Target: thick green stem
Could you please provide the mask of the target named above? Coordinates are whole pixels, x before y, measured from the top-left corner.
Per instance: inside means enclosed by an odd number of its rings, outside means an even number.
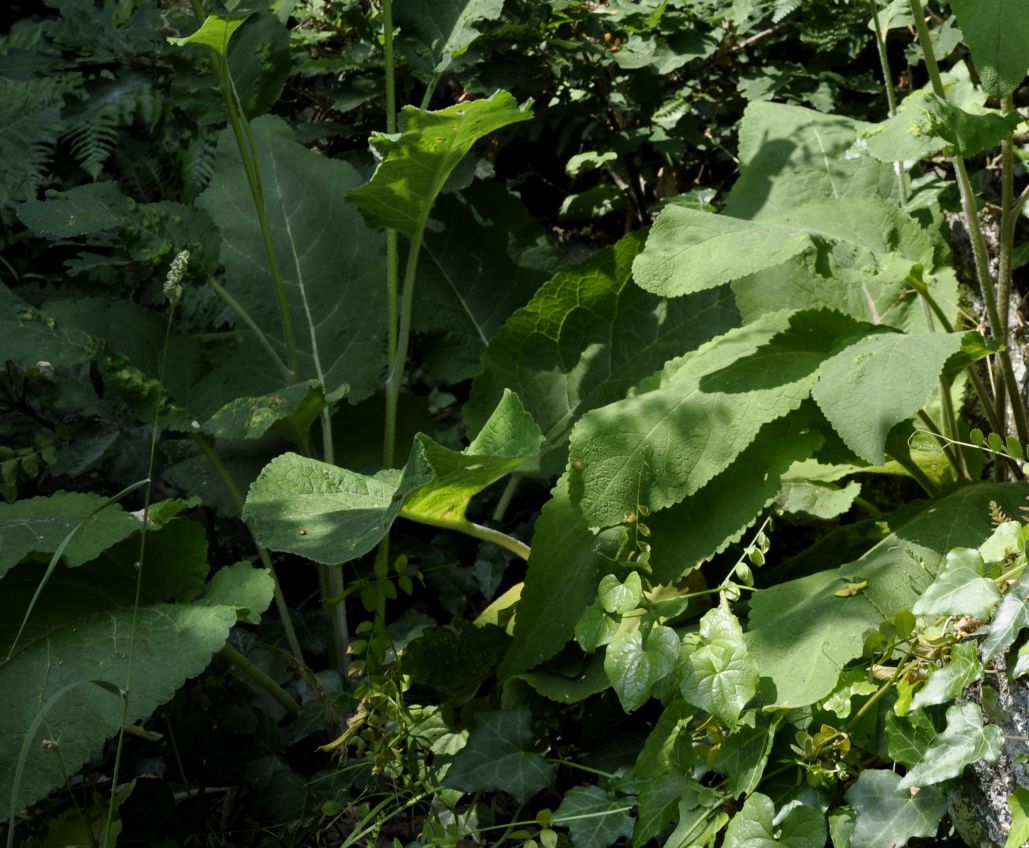
[[[251,522],[244,522],[257,550],[259,559],[272,578],[274,597],[278,614],[291,652],[296,660],[303,666],[304,661],[298,638],[294,629],[287,604],[274,568],[269,552],[258,543]],[[244,507],[245,499],[238,485],[206,437],[201,434],[194,434],[194,439],[216,472],[240,510]]]
[[[300,713],[300,708],[296,701],[269,676],[230,644],[226,643],[221,652],[224,657],[244,673],[263,691],[284,707],[291,716],[296,717]]]
[[[994,283],[989,267],[989,258],[979,219],[976,200],[964,161],[959,155],[952,159],[961,198],[963,211],[971,242],[977,279],[982,293],[991,331],[995,339],[1007,344],[1006,323],[1001,320]],[[997,355],[1008,395],[1011,401],[1010,405],[1019,439],[1023,444],[1029,442],[1029,426],[1010,357],[1005,350]],[[909,0],[920,44],[934,93],[941,98],[945,98],[946,94],[933,51],[920,0]],[[998,416],[1003,422],[1005,410],[998,410]]]
[[[939,490],[935,483],[932,481],[910,456],[898,455],[892,455],[892,458],[905,469],[912,478],[916,480],[926,493],[931,497],[935,497],[939,494]]]
[[[495,507],[492,518],[496,522],[502,522],[522,478],[513,474],[509,479]]]
[[[897,109],[896,93],[889,64],[885,41],[885,34],[882,29],[878,12],[877,0],[868,0],[875,34],[875,40],[884,82],[888,105],[888,112],[890,117],[895,116]],[[897,181],[899,201],[904,205],[907,201],[907,183],[902,162],[895,162],[894,169]]]
[[[290,381],[291,375],[289,367],[282,361],[266,336],[242,305],[222,286],[212,277],[207,282],[254,334],[258,341],[277,367],[284,380]]]
[[[260,166],[248,121],[241,107],[232,82],[227,61],[223,56],[216,55],[213,59],[232,129],[240,154],[258,218],[262,240],[268,262],[281,323],[291,377],[291,381],[295,381],[299,371],[294,334],[286,295],[285,286],[275,248],[261,180]]]
[[[1005,343],[1009,341],[1009,319],[1010,299],[1013,282],[1012,256],[1014,247],[1015,228],[1017,219],[1012,213],[1014,205],[1014,138],[1009,136],[1002,141],[1001,154],[1001,219],[1000,228],[997,283],[998,289],[998,312]],[[1014,112],[1013,96],[1003,98],[1003,111],[1006,116]],[[998,389],[998,404],[1000,411],[1004,411],[1004,393]],[[1011,398],[1013,406],[1020,405],[1020,399],[1017,395]]]
[[[401,510],[401,516],[414,522],[455,531],[495,544],[512,552],[524,560],[528,560],[531,553],[530,547],[519,540],[500,531],[471,522],[466,519],[440,519],[427,517]]]

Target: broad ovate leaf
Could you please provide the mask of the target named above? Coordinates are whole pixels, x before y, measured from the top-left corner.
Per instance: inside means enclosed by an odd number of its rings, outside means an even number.
[[[122,193],[117,182],[112,180],[81,185],[64,192],[49,194],[46,199],[29,201],[18,208],[18,215],[26,226],[47,238],[62,239],[109,230],[119,229],[136,204]]]
[[[1003,597],[989,625],[989,631],[982,647],[983,662],[987,662],[1008,649],[1023,629],[1029,627],[1029,571],[1027,571]]]
[[[500,17],[504,0],[426,0],[418,3],[399,3],[395,11],[397,22],[401,26],[400,47],[408,61],[423,79],[432,80],[449,69],[456,58],[460,57],[480,34],[477,26]]]
[[[450,174],[477,140],[512,123],[528,120],[533,116],[528,107],[520,107],[510,93],[499,91],[489,98],[467,101],[433,112],[406,106],[400,113],[398,135],[376,135],[371,141],[383,159],[367,184],[348,192],[347,199],[358,207],[371,226],[395,229],[412,237],[423,233],[433,203]]]
[[[987,94],[1000,98],[1006,96],[1021,85],[1029,68],[1029,0],[995,0],[989,3],[976,2],[976,0],[954,0],[952,7]]]
[[[748,652],[738,620],[729,612],[721,608],[715,608],[706,613],[700,622],[699,643],[692,646],[688,644],[684,647],[685,659],[681,674],[681,689],[683,697],[690,703],[712,714],[727,726],[734,727],[744,707],[757,692],[759,676],[758,665]]]
[[[670,675],[675,669],[680,653],[680,643],[675,631],[668,627],[658,626],[645,635],[639,630],[624,630],[618,633],[606,648],[604,668],[624,710],[631,713],[644,704],[649,698],[654,685]]]
[[[529,303],[508,319],[488,347],[482,361],[483,373],[476,378],[469,403],[464,408],[465,417],[472,426],[482,421],[508,386],[517,392],[548,438],[543,451],[545,470],[563,465],[568,435],[575,421],[589,410],[620,400],[642,375],[658,369],[669,359],[696,347],[739,323],[731,292],[717,290],[665,301],[631,284],[632,262],[644,245],[641,234],[632,233],[571,269],[560,272],[542,286]]]
[[[445,786],[469,792],[502,790],[509,793],[520,803],[525,803],[535,794],[549,786],[554,778],[555,768],[539,754],[532,750],[531,714],[526,706],[514,709],[479,714],[467,744],[456,756],[444,780]]]
[[[372,394],[384,369],[386,343],[384,277],[384,240],[365,226],[356,210],[343,199],[346,192],[360,184],[360,177],[350,164],[322,156],[299,145],[287,123],[276,117],[263,116],[251,122],[262,178],[274,249],[283,280],[302,378],[318,380],[328,398],[337,398],[349,388],[349,398],[355,402]],[[221,260],[225,267],[226,287],[268,339],[284,363],[287,358],[273,280],[250,188],[233,135],[227,129],[219,139],[213,181],[198,201],[216,223],[222,235]]]
[[[895,425],[911,416],[928,403],[936,389],[945,361],[961,349],[963,333],[897,334],[872,334],[848,346],[822,364],[820,379],[811,393],[824,414],[850,449],[874,466],[884,463],[886,437]]]
[[[216,603],[169,603],[155,596],[145,597],[135,610],[136,568],[119,569],[102,560],[74,569],[57,569],[48,583],[11,658],[0,663],[0,684],[5,691],[22,693],[23,697],[4,699],[0,714],[6,731],[0,737],[0,797],[13,800],[14,812],[36,802],[101,751],[104,741],[117,733],[124,720],[130,725],[150,715],[156,707],[170,699],[185,680],[200,673],[224,643],[241,607],[258,616],[272,601],[272,579],[264,572],[254,572],[264,581],[237,594],[224,584]],[[19,623],[42,574],[37,564],[25,563],[4,577],[0,621],[0,657],[6,656]],[[167,576],[148,575],[148,586],[177,586],[173,571],[178,564],[173,556],[149,557],[143,569],[171,569]],[[133,666],[126,713],[118,692],[128,684],[130,656]],[[17,789],[12,782],[21,752],[28,754]],[[152,538],[156,545],[171,526]]]
[[[975,641],[967,641],[957,645],[952,649],[949,662],[940,668],[933,670],[922,688],[918,690],[911,702],[910,709],[915,710],[928,706],[952,702],[961,696],[966,688],[982,675],[983,667],[978,658],[978,647]]]
[[[228,55],[230,38],[245,22],[247,16],[231,17],[224,17],[216,14],[207,16],[198,30],[188,36],[182,37],[169,37],[168,42],[176,46],[184,46],[191,45],[203,47],[224,58]]]
[[[142,528],[141,520],[115,504],[107,504],[107,499],[97,494],[60,492],[53,495],[36,497],[9,503],[0,503],[0,577],[27,555],[33,553],[48,557],[55,552],[69,534],[74,533],[63,554],[64,561],[70,566],[78,566],[96,557],[102,552]]]
[[[573,787],[565,794],[559,807],[553,813],[551,824],[568,828],[575,848],[608,848],[619,839],[629,837],[633,831],[633,820],[623,799],[612,797],[598,786],[586,785]]]
[[[0,283],[0,362],[13,362],[19,365],[41,367],[78,364],[89,362],[94,352],[94,346],[89,336],[74,327],[64,327],[62,323],[23,300],[4,285]]]
[[[946,795],[936,787],[925,787],[915,795],[899,786],[901,778],[890,770],[867,769],[862,771],[854,785],[846,793],[846,799],[856,812],[856,823],[850,839],[850,848],[879,848],[883,845],[904,846],[911,838],[935,835],[939,822],[947,808]]]
[[[954,704],[946,711],[947,727],[933,742],[926,751],[923,760],[911,768],[898,784],[898,789],[905,790],[915,786],[924,787],[960,776],[966,766],[976,762],[997,762],[1004,748],[1004,731],[996,725],[985,725],[979,707],[974,703]]]

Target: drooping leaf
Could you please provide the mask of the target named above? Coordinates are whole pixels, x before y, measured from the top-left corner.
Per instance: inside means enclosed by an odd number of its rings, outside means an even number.
[[[120,228],[126,215],[130,213],[136,204],[122,193],[116,181],[104,181],[75,187],[65,192],[48,195],[46,199],[29,201],[18,208],[18,214],[25,225],[47,238],[60,239]]]
[[[940,820],[947,808],[946,795],[936,787],[924,787],[916,795],[899,787],[900,777],[890,770],[865,769],[844,796],[856,812],[855,826],[850,838],[850,848],[877,848],[885,844],[902,848],[911,838],[934,835]]]
[[[169,43],[178,46],[184,46],[191,45],[203,47],[222,57],[227,56],[232,35],[244,24],[246,17],[225,17],[217,15],[208,15],[199,28],[189,36],[168,38]]]
[[[533,114],[525,107],[519,107],[510,93],[499,91],[489,98],[469,101],[431,112],[408,106],[401,111],[399,122],[400,133],[394,136],[377,135],[371,141],[383,158],[371,180],[366,184],[349,192],[346,199],[360,209],[371,226],[395,229],[411,237],[421,237],[433,203],[450,174],[477,140],[509,124],[530,119]]]
[[[531,715],[526,707],[478,714],[467,745],[457,754],[444,780],[444,785],[467,792],[502,790],[512,795],[520,803],[524,803],[553,782],[555,769],[532,749]]]
[[[1029,4],[1024,0],[998,0],[986,5],[969,0],[954,0],[953,9],[965,40],[969,48],[986,92],[995,97],[1003,97],[1011,93],[1022,83],[1029,68]]]
[[[699,642],[691,652],[689,643],[685,647],[685,664],[682,669],[681,688],[683,697],[692,704],[709,712],[731,728],[735,727],[738,718],[744,707],[757,692],[759,676],[758,666],[747,650],[740,624],[733,614],[716,607],[705,614],[700,623]]]
[[[1019,580],[1003,597],[989,624],[989,631],[982,647],[983,662],[988,662],[994,657],[1008,649],[1024,628],[1029,627],[1029,570]]]
[[[409,464],[403,472],[387,469],[373,476],[363,475],[292,453],[284,453],[266,465],[250,490],[243,513],[244,518],[253,522],[255,536],[262,545],[273,550],[287,551],[324,564],[340,563],[359,557],[375,547],[399,514],[405,497],[432,479],[432,472],[423,465]]]
[[[319,380],[331,400],[347,385],[353,402],[371,395],[385,366],[384,242],[364,226],[357,211],[344,200],[344,194],[361,182],[351,165],[308,151],[294,140],[291,128],[279,118],[263,115],[251,124],[261,170],[274,247],[284,284],[302,378]],[[219,138],[215,174],[210,186],[198,201],[219,227],[222,237],[221,258],[226,270],[226,288],[243,307],[279,353],[280,360],[286,361],[282,326],[271,273],[252,196],[234,138],[228,130]]]
[[[935,389],[946,360],[960,349],[963,333],[936,334],[878,334],[859,340],[822,364],[821,377],[811,394],[845,442],[855,453],[875,466],[883,463],[886,438],[893,426],[913,415],[929,401]]]
[[[644,374],[661,367],[671,357],[687,351],[736,325],[737,315],[728,292],[709,292],[664,302],[631,284],[631,263],[643,245],[640,234],[629,234],[612,247],[606,247],[575,267],[557,274],[539,290],[530,303],[510,317],[490,344],[483,358],[483,373],[476,379],[470,400],[463,412],[471,426],[484,419],[505,388],[515,389],[547,436],[543,457],[552,459],[546,466],[562,461],[568,434],[576,419],[587,411],[617,400]]]
[[[625,529],[620,527],[599,531],[588,526],[569,501],[567,477],[562,477],[553,491],[551,500],[546,503],[536,524],[524,587],[516,614],[513,640],[497,674],[502,678],[530,669],[559,652],[574,634],[576,625],[586,609],[595,599],[599,583],[626,538]]]
[[[689,734],[687,730],[696,713],[696,708],[683,700],[674,700],[664,709],[647,738],[634,766],[633,775],[645,781],[650,781],[661,775],[686,772],[695,758]]]
[[[578,703],[609,688],[610,684],[603,667],[603,658],[598,654],[594,654],[587,662],[585,666],[576,676],[540,669],[519,674],[516,677],[525,681],[538,693],[551,700],[566,704]]]
[[[458,57],[464,54],[480,33],[477,25],[500,17],[504,0],[429,0],[429,2],[410,4],[398,4],[396,12],[397,23],[402,27],[400,46],[405,56],[422,78],[431,80],[446,72]]]
[[[751,599],[750,626],[746,634],[747,645],[767,681],[766,702],[785,707],[797,707],[817,702],[833,691],[842,668],[862,653],[864,631],[874,629],[900,609],[911,609],[948,551],[958,546],[979,545],[991,532],[988,505],[994,499],[1003,509],[1016,511],[1022,495],[1011,485],[982,484],[967,486],[933,502],[932,509],[905,515],[890,535],[857,560],[837,569],[782,583],[757,592]],[[867,586],[856,596],[841,598],[833,594],[847,582],[867,582]]]
[[[224,643],[237,617],[237,605],[263,610],[271,602],[272,584],[266,574],[263,599],[249,593],[245,599],[226,597],[220,605],[145,603],[135,610],[135,575],[114,571],[100,561],[74,570],[57,569],[46,588],[11,659],[0,664],[0,684],[8,691],[31,693],[31,697],[4,699],[2,710],[5,732],[0,739],[0,791],[5,799],[12,797],[14,773],[23,744],[28,755],[14,803],[15,811],[40,799],[100,751],[104,741],[118,731],[123,721],[122,699],[114,693],[126,685],[130,656],[133,666],[126,721],[134,724],[170,698],[186,679],[201,672]],[[19,621],[39,580],[38,568],[27,563],[4,577],[0,623],[0,655],[6,655]],[[46,716],[31,741],[25,737],[43,708]],[[42,741],[56,742],[57,752]]]
[[[597,785],[575,786],[565,794],[561,804],[550,819],[552,824],[568,828],[574,848],[607,848],[619,839],[629,837],[633,830],[633,820],[629,813],[629,806],[623,799],[613,798]]]
[[[726,831],[724,844],[725,848],[773,848],[780,845],[789,848],[823,848],[827,834],[824,818],[817,810],[802,806],[798,806],[791,810],[778,827],[773,822],[775,808],[771,799],[760,793],[755,793],[746,799],[743,807],[730,821]]]
[[[973,641],[966,641],[955,646],[952,650],[950,660],[946,665],[931,672],[925,684],[915,695],[910,706],[911,711],[927,706],[951,702],[960,697],[966,688],[981,676],[983,667],[978,658],[978,645]]]
[[[104,506],[107,499],[97,494],[59,492],[50,496],[41,496],[9,503],[0,503],[0,578],[26,555],[33,553],[47,556],[55,552],[70,532],[79,527],[64,551],[64,560],[70,566],[78,566],[91,560],[108,548],[142,528],[141,520],[115,504]]]
[[[917,615],[935,614],[940,615],[969,615],[985,621],[1000,598],[1000,592],[994,581],[985,577],[985,565],[978,551],[968,548],[955,548],[947,553],[943,568],[911,609]]]
[[[262,11],[249,16],[231,40],[228,50],[229,72],[240,103],[246,116],[252,119],[268,111],[280,97],[291,67],[290,30],[271,12]]]
[[[924,759],[913,766],[898,784],[898,790],[906,790],[913,786],[926,787],[961,775],[966,766],[976,762],[997,762],[1004,748],[1004,731],[996,725],[985,725],[979,708],[974,702],[952,705],[947,711],[947,728],[937,736],[925,753]]]
[[[862,132],[860,149],[883,162],[898,162],[923,159],[941,151],[950,156],[973,156],[995,147],[1012,134],[1018,123],[1018,115],[1003,116],[995,113],[971,114],[940,98],[929,90],[922,90],[909,95],[899,106],[896,115]]]
[[[645,782],[638,796],[638,810],[634,827],[632,842],[633,848],[638,848],[658,836],[664,826],[675,819],[679,802],[684,792],[684,786],[689,779],[680,774],[664,774],[657,778]]]
[[[789,316],[775,314],[728,333],[673,362],[656,379],[656,388],[585,414],[571,431],[571,495],[589,522],[601,526],[622,521],[625,514],[643,505],[655,511],[666,508],[697,492],[724,469],[749,445],[764,424],[783,417],[800,406],[816,378],[817,357],[798,362],[793,373],[761,372],[760,363],[735,383],[720,383],[710,392],[704,388],[704,379],[742,357],[748,357],[788,327]]]
[[[255,532],[261,543],[275,550],[289,551],[325,564],[343,562],[359,557],[374,547],[401,513],[413,520],[431,524],[462,522],[470,498],[534,455],[540,442],[540,432],[513,393],[507,393],[479,434],[462,453],[444,447],[419,433],[403,471],[384,470],[371,477],[294,454],[283,454],[268,464],[250,489],[243,515],[254,522]]]

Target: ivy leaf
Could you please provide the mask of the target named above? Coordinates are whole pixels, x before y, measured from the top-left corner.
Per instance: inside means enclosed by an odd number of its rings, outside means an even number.
[[[78,186],[65,192],[49,194],[45,200],[31,200],[18,207],[18,215],[26,226],[49,239],[62,239],[109,230],[119,229],[136,204],[122,193],[116,181],[105,181]]]
[[[905,790],[915,786],[924,787],[960,776],[966,766],[980,761],[995,762],[1003,752],[1004,731],[996,725],[984,725],[979,707],[973,703],[953,705],[946,711],[947,726],[925,753],[925,758],[910,769],[898,785],[898,789]]]
[[[927,837],[935,835],[939,822],[947,808],[947,796],[937,787],[924,787],[914,794],[900,787],[900,777],[889,770],[865,769],[844,796],[856,811],[856,823],[850,839],[850,848],[876,848],[887,844],[899,848],[915,837]]]
[[[994,581],[983,576],[986,567],[978,551],[970,548],[955,548],[947,553],[942,569],[911,609],[917,615],[970,615],[979,620],[988,620],[991,611],[1000,599],[1000,592]]]
[[[931,672],[925,684],[915,695],[909,708],[915,710],[932,705],[951,702],[960,696],[969,685],[981,676],[983,667],[978,658],[978,644],[974,641],[967,641],[957,645],[952,649],[950,661],[946,665]]]
[[[344,201],[344,194],[361,182],[356,170],[345,162],[321,156],[297,143],[289,126],[278,117],[263,116],[250,123],[262,174],[273,243],[284,282],[302,378],[319,380],[329,400],[338,398],[348,386],[352,402],[366,398],[374,391],[385,366],[385,312],[383,239],[366,228],[355,209]],[[210,214],[222,234],[221,261],[225,267],[226,287],[268,339],[282,361],[287,361],[272,278],[251,193],[234,137],[227,129],[218,140],[214,178],[197,203]],[[360,302],[361,310],[349,307]]]
[[[811,393],[824,414],[851,450],[874,466],[883,464],[886,438],[893,426],[910,417],[928,403],[937,387],[945,361],[961,348],[963,333],[932,333],[928,334],[872,334],[848,346],[822,364],[820,380]]]
[[[628,713],[637,709],[649,699],[653,686],[671,674],[675,669],[680,653],[680,642],[674,630],[664,626],[656,626],[645,636],[638,630],[619,632],[607,647],[605,655],[604,668],[624,710]]]
[[[774,848],[779,845],[788,848],[823,848],[826,840],[826,826],[824,817],[817,810],[802,806],[793,807],[778,827],[773,823],[775,808],[771,799],[760,793],[755,793],[748,797],[743,807],[730,821],[725,834],[724,848]]]
[[[397,23],[402,27],[401,48],[406,58],[422,79],[436,79],[453,65],[455,59],[464,54],[480,33],[475,24],[494,20],[500,16],[504,0],[430,0],[420,4],[399,4],[396,11]]]
[[[105,505],[108,499],[96,494],[59,492],[53,495],[31,498],[9,503],[0,503],[0,578],[30,552],[48,556],[56,551],[70,532],[76,531],[64,551],[63,557],[68,566],[78,566],[93,559],[108,548],[142,528],[141,520],[114,504]]]
[[[664,826],[676,818],[677,807],[689,779],[680,774],[666,774],[645,782],[638,796],[638,811],[632,837],[632,848],[638,848],[659,835]]]
[[[596,597],[598,585],[627,537],[622,526],[599,531],[588,526],[569,501],[567,477],[562,477],[554,488],[551,499],[544,506],[535,527],[524,587],[518,606],[512,643],[499,669],[501,678],[527,670],[558,653],[573,635],[580,618]]]
[[[928,89],[913,93],[903,100],[894,116],[862,133],[859,148],[883,162],[898,162],[923,159],[941,151],[950,156],[973,156],[997,146],[1014,132],[1019,120],[1017,114],[1001,115],[995,113],[971,114],[940,98]]]
[[[989,631],[982,647],[983,662],[988,663],[991,659],[1009,648],[1022,630],[1029,626],[1029,570],[1023,574],[1019,580],[1002,598],[989,625]]]
[[[625,513],[644,505],[656,511],[670,506],[697,492],[723,470],[750,444],[765,423],[781,418],[801,405],[816,378],[815,373],[793,374],[794,382],[780,383],[773,372],[760,373],[758,368],[744,376],[753,381],[715,387],[732,390],[705,390],[702,380],[738,359],[750,355],[787,327],[789,316],[775,313],[732,331],[669,364],[661,374],[645,383],[645,392],[585,414],[571,431],[571,494],[589,523],[602,526],[623,522]]]
[[[553,463],[562,465],[571,426],[585,412],[621,399],[643,374],[653,372],[673,357],[693,348],[738,324],[738,314],[729,291],[715,291],[664,301],[632,284],[630,266],[644,243],[641,235],[633,232],[571,269],[560,272],[543,285],[528,304],[509,317],[482,357],[483,372],[475,381],[469,403],[464,408],[465,418],[473,426],[484,418],[506,386],[515,389],[546,435],[547,443],[542,456],[547,471]]]
[[[1011,823],[1005,848],[1018,848],[1029,842],[1029,789],[1019,786],[1008,799],[1007,803],[1011,814]]]
[[[629,806],[624,801],[610,797],[598,785],[575,786],[565,794],[561,804],[551,817],[551,824],[568,827],[573,845],[577,848],[607,848],[619,839],[629,837],[633,830],[633,820],[629,813]]]
[[[531,749],[532,738],[530,711],[523,706],[516,709],[477,714],[474,728],[465,747],[456,755],[444,780],[444,785],[466,792],[502,790],[509,793],[520,803],[525,803],[534,795],[549,786],[554,778],[555,768]]]
[[[715,608],[706,613],[699,623],[699,647],[686,654],[681,683],[682,696],[692,704],[709,712],[730,728],[734,727],[743,708],[757,692],[759,673],[757,665],[747,651],[739,622],[731,613],[720,608]]]
[[[528,107],[519,107],[510,93],[499,91],[489,98],[469,101],[431,112],[407,106],[402,109],[399,119],[400,134],[391,136],[380,134],[372,137],[372,144],[383,157],[370,182],[347,193],[347,200],[357,206],[371,226],[398,230],[411,237],[421,238],[433,203],[450,174],[477,140],[512,123],[528,120],[533,116]]]
[[[735,730],[723,740],[711,767],[728,778],[727,790],[733,798],[752,794],[759,784],[769,757],[778,721],[765,714],[748,712],[740,721]]]
[[[36,802],[101,751],[104,742],[125,723],[132,724],[151,714],[156,707],[170,699],[185,680],[200,673],[223,644],[237,619],[237,607],[248,606],[259,614],[271,601],[271,580],[262,572],[266,588],[260,600],[251,591],[238,598],[226,594],[218,605],[145,603],[135,607],[135,573],[112,569],[107,562],[100,561],[74,569],[57,569],[46,586],[12,657],[0,665],[0,685],[11,691],[33,692],[33,698],[5,698],[0,713],[6,732],[0,736],[0,794],[12,800],[15,771],[23,745],[28,754],[12,809],[19,810]],[[39,579],[39,569],[28,563],[6,575],[0,606],[0,656],[5,656]],[[117,693],[127,681],[129,656],[133,661],[127,714]],[[57,742],[57,753],[42,745],[45,738]],[[38,715],[43,722],[32,729]],[[25,741],[30,729],[34,738]]]
[[[1025,0],[998,0],[986,6],[973,0],[955,0],[953,8],[966,43],[970,50],[986,93],[998,98],[1005,97],[1021,85],[1029,65],[1029,2]]]
[[[923,711],[917,710],[900,717],[891,711],[886,714],[886,728],[889,756],[897,762],[907,767],[911,767],[924,760],[927,751],[938,736],[938,732],[928,714]]]

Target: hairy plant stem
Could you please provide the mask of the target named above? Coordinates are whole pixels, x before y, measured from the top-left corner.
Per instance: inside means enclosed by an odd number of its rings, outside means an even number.
[[[245,521],[245,525],[253,540],[261,563],[273,580],[273,591],[277,610],[291,653],[300,664],[304,664],[304,660],[297,636],[291,620],[290,613],[269,553],[257,540],[251,522]],[[209,439],[202,434],[194,433],[193,437],[229,492],[241,513],[246,502],[238,485],[212,446]]]
[[[991,331],[995,339],[1007,345],[1006,322],[1001,320],[994,283],[989,267],[989,258],[979,219],[976,200],[964,161],[960,156],[953,156],[952,161],[962,202],[962,207],[971,242],[976,275],[983,298]],[[1010,356],[1006,350],[997,354],[1010,404],[1005,403],[998,408],[996,400],[1004,395],[998,388],[994,404],[997,416],[1003,423],[1010,408],[1019,440],[1024,444],[1029,442],[1029,427]],[[946,94],[930,40],[921,0],[909,0],[919,41],[934,93],[945,100]]]
[[[522,479],[521,476],[513,475],[509,478],[492,514],[492,519],[496,522],[502,522]]]
[[[998,251],[998,272],[997,277],[999,318],[1005,342],[1009,341],[1009,319],[1010,299],[1013,282],[1012,255],[1017,217],[1012,214],[1014,203],[1014,140],[1012,135],[1003,140],[1001,147],[1001,216]],[[1003,99],[1002,107],[1004,115],[1008,116],[1015,111],[1013,97],[1009,96]],[[998,386],[998,410],[1003,416],[1004,408],[1004,390]],[[1021,404],[1020,396],[1016,394],[1011,398],[1012,406]]]
[[[285,381],[289,382],[291,378],[290,369],[281,359],[268,338],[241,304],[222,286],[213,277],[208,279],[208,283],[222,299],[248,327],[254,334],[258,341],[274,363]]]
[[[889,117],[895,117],[897,109],[897,99],[886,49],[885,36],[880,23],[877,0],[869,0],[869,4],[875,35],[876,46],[884,81],[884,87],[887,98]],[[899,201],[902,205],[907,203],[907,181],[902,162],[896,162],[893,167],[897,181]]]
[[[414,522],[455,531],[495,544],[515,554],[524,560],[528,560],[531,550],[529,546],[519,540],[500,531],[480,525],[464,519],[436,519],[409,513],[402,509],[400,516]]]
[[[224,657],[244,673],[264,692],[285,708],[289,715],[296,717],[300,713],[300,708],[296,701],[267,674],[230,644],[226,643],[220,652]]]

